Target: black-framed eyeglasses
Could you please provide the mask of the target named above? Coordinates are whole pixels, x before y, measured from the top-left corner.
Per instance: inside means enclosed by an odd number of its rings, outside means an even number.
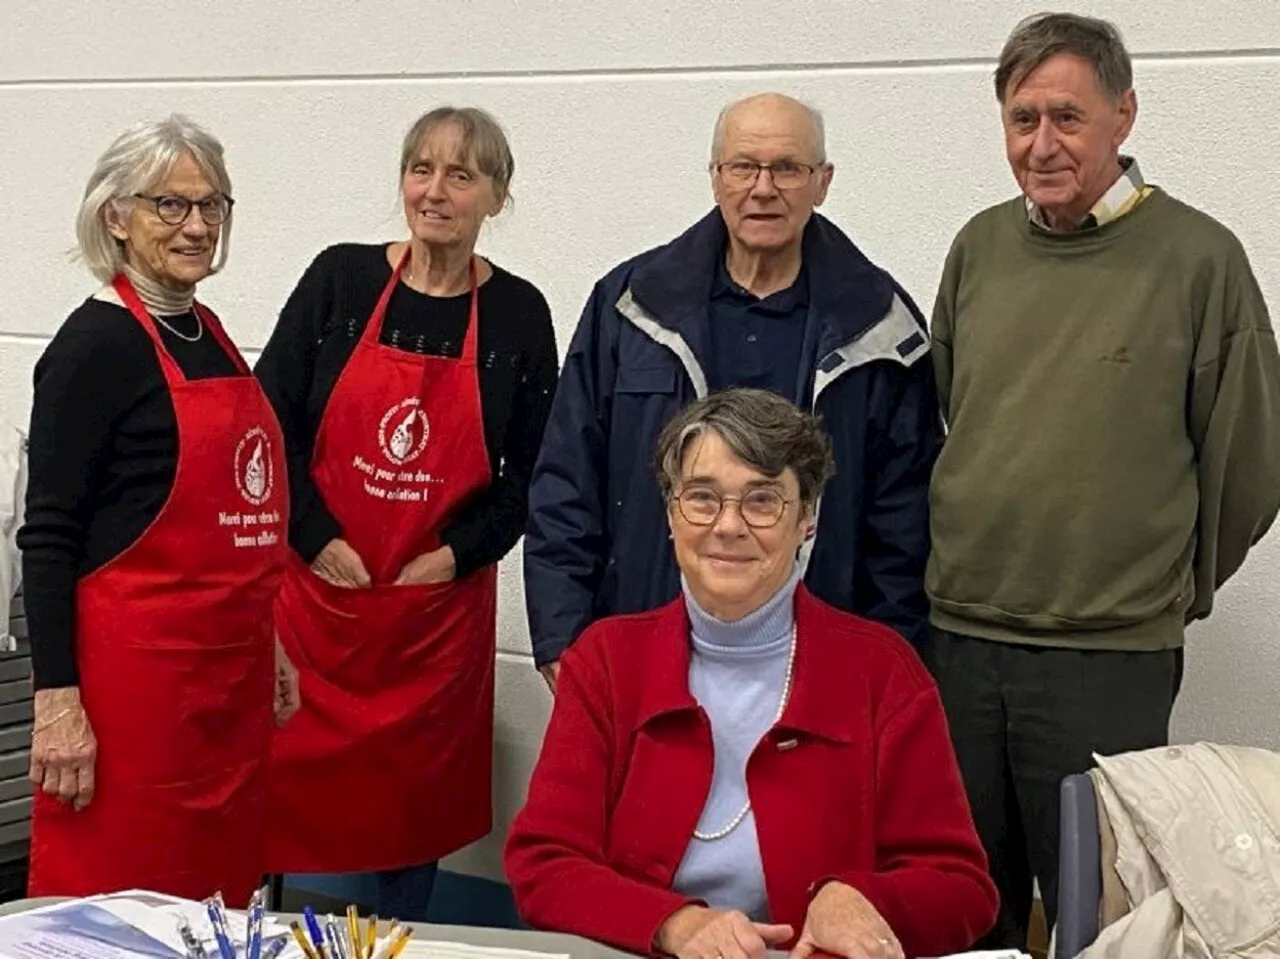
[[[681,515],[690,524],[698,526],[710,526],[716,523],[727,503],[736,502],[741,516],[745,524],[755,529],[770,528],[778,523],[793,500],[786,499],[775,490],[767,488],[753,489],[739,497],[722,495],[713,488],[704,486],[690,486],[682,489],[674,497]]]
[[[781,189],[791,189],[799,187],[808,182],[818,167],[814,165],[790,160],[784,160],[773,163],[760,163],[748,160],[740,159],[716,164],[715,169],[724,180],[732,185],[743,187],[755,184],[762,170],[768,170],[775,186]]]
[[[230,214],[235,201],[231,197],[218,193],[199,201],[193,201],[185,197],[174,195],[163,195],[151,196],[140,194],[133,194],[135,199],[144,200],[152,205],[158,218],[167,225],[179,225],[185,222],[193,207],[198,207],[201,218],[208,226],[216,226],[222,224]]]

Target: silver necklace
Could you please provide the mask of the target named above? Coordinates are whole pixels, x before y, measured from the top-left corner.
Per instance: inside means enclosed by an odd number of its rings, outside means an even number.
[[[707,832],[699,831],[696,827],[692,835],[695,839],[704,842],[716,841],[728,837],[742,822],[752,807],[749,794],[743,806],[727,825],[718,830]],[[796,630],[793,625],[783,691],[775,714],[769,728],[772,729],[780,720],[788,703],[792,685],[795,650],[796,646]]]
[[[201,338],[204,330],[204,326],[199,314],[193,311],[197,325],[197,330],[194,336],[187,335],[177,329],[158,315],[153,314],[153,319],[178,338],[184,341],[192,343],[199,341]]]
[[[413,265],[411,261],[405,265],[401,275],[402,280],[414,290],[428,296],[437,296],[443,298],[447,296],[460,295],[460,293],[469,291],[470,285],[469,281],[466,289],[459,291],[459,294],[428,294],[425,290],[419,290],[412,285],[414,278]],[[470,268],[470,258],[468,264],[468,271]]]

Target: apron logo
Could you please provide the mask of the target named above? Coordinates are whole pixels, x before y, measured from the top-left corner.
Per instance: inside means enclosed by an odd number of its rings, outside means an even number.
[[[270,498],[273,488],[274,479],[272,466],[270,438],[262,427],[254,427],[247,432],[237,445],[234,461],[234,470],[237,488],[244,499],[253,506],[261,506]]]
[[[429,434],[429,423],[418,398],[410,397],[391,407],[383,416],[379,425],[379,444],[386,458],[395,465],[403,465],[418,457],[426,446]]]

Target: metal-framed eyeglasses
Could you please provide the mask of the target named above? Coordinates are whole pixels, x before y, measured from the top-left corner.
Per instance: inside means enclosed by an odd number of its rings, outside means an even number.
[[[140,194],[133,194],[133,198],[149,202],[154,209],[158,218],[167,225],[177,226],[185,222],[193,207],[197,207],[202,220],[209,226],[220,226],[228,217],[234,204],[234,199],[219,192],[202,200],[196,201],[178,195],[164,195],[152,196]]]
[[[716,164],[714,168],[726,183],[739,187],[746,187],[754,184],[763,170],[769,171],[774,185],[781,189],[793,189],[805,185],[819,166],[788,160],[783,160],[773,163],[763,163],[742,159],[737,159]]]
[[[737,503],[739,513],[745,525],[757,529],[772,528],[780,521],[786,510],[794,501],[785,498],[776,490],[769,488],[752,489],[741,496],[724,496],[713,488],[705,486],[689,486],[681,489],[673,498],[682,517],[692,525],[705,527],[715,525],[728,503]]]

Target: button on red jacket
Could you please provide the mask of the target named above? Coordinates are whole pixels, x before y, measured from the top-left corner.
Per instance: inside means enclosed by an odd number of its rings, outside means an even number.
[[[748,761],[747,774],[772,919],[801,931],[810,899],[823,879],[841,880],[862,892],[893,928],[908,957],[936,956],[967,949],[993,925],[998,901],[970,815],[936,688],[914,651],[892,630],[823,605],[801,586],[796,597],[797,642],[791,698],[778,725],[764,737]],[[693,900],[670,888],[713,782],[713,749],[709,721],[688,690],[689,624],[682,598],[656,611],[602,620],[588,629],[563,657],[553,714],[524,808],[511,826],[504,865],[522,917],[534,927],[573,933],[635,952],[648,953],[665,918]]]

